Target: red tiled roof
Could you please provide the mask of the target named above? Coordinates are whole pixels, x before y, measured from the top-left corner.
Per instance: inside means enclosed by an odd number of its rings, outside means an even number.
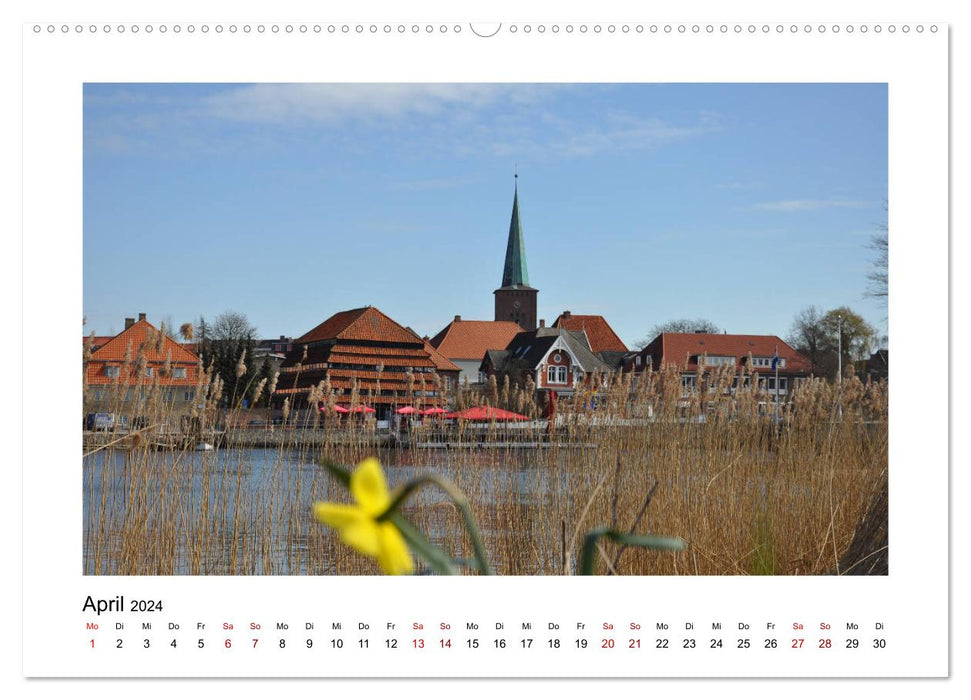
[[[361,308],[337,313],[299,338],[295,342],[307,343],[315,341],[335,339],[380,342],[417,343],[423,342],[415,334],[394,321],[374,307]]]
[[[366,358],[377,358],[392,357],[410,359],[414,366],[430,366],[431,362],[423,348],[423,341],[415,338],[417,342],[422,343],[422,347],[408,348],[389,348],[378,345],[366,346],[351,346],[338,343],[330,347],[330,352],[355,356],[354,361],[359,362]]]
[[[398,348],[367,346],[354,346],[339,344],[335,344],[330,350],[331,353],[338,353],[352,355],[368,356],[369,357],[378,354],[389,357],[401,357],[405,358],[424,357],[424,353],[419,348]]]
[[[461,369],[438,351],[435,347],[431,345],[429,341],[425,341],[425,349],[428,353],[430,358],[434,364],[437,371],[461,372]]]
[[[627,352],[628,349],[601,315],[569,315],[561,314],[554,323],[553,327],[576,331],[585,331],[589,342],[591,351],[596,354],[602,351],[614,351]]]
[[[750,353],[753,357],[772,357],[778,348],[779,357],[786,360],[785,372],[813,372],[813,367],[810,361],[778,336],[713,334],[701,333],[663,333],[653,340],[643,352],[656,358],[655,363],[656,370],[663,364],[676,364],[680,369],[697,370],[697,355],[718,356],[735,356],[737,366],[744,362]]]
[[[423,358],[407,357],[387,356],[382,351],[378,360],[382,364],[387,368],[404,367],[415,367],[428,365]],[[328,362],[332,364],[369,364],[362,361],[364,356],[360,353],[356,354],[347,354],[331,352],[328,357]],[[376,354],[372,353],[366,357],[376,357]],[[307,363],[303,363],[303,368],[309,368]]]
[[[86,348],[90,345],[92,351],[102,346],[115,336],[82,336],[84,347]]]
[[[507,347],[514,337],[523,330],[517,323],[504,321],[459,320],[453,321],[428,342],[448,359],[481,360],[488,350],[501,350]]]
[[[130,359],[133,361],[143,347],[145,358],[150,363],[163,363],[171,352],[171,362],[178,364],[198,364],[199,357],[168,336],[163,336],[160,353],[156,349],[159,331],[146,320],[140,320],[111,339],[94,351],[91,357],[91,361],[123,361],[130,348]]]
[[[295,341],[282,366],[280,380],[276,393],[298,395],[327,377],[333,388],[348,389],[356,382],[362,393],[373,390],[407,392],[408,387],[406,368],[416,368],[413,378],[414,390],[418,390],[424,378],[426,391],[433,391],[437,376],[432,370],[458,372],[459,368],[441,355],[412,331],[400,325],[373,307],[338,313]]]

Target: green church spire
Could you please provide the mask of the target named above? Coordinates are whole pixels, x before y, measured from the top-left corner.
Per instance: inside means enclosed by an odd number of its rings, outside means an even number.
[[[520,286],[529,286],[524,240],[518,205],[518,172],[515,176],[517,182],[514,193],[514,199],[501,287]]]

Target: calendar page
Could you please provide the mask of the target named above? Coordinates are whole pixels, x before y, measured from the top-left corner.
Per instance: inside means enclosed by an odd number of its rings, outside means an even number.
[[[353,12],[307,6],[302,12],[127,14],[37,11],[23,23],[23,673],[35,691],[60,690],[45,679],[940,679],[949,678],[949,25],[945,16],[859,14],[794,20],[782,7],[745,16],[566,4],[548,13],[512,8],[484,14],[456,7]]]

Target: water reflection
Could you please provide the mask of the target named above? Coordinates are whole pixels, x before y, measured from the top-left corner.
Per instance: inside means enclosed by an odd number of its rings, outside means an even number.
[[[353,556],[309,516],[310,505],[317,500],[349,501],[346,491],[330,479],[323,468],[305,452],[268,449],[193,452],[101,451],[83,460],[84,574],[156,573],[161,574],[312,574],[345,572],[346,559]],[[383,459],[390,486],[405,482],[419,472],[435,472],[457,483],[469,495],[487,543],[508,536],[508,508],[520,511],[549,503],[557,485],[565,482],[556,469],[537,469],[530,450],[504,454],[500,465],[494,453],[465,453],[460,460],[447,450],[396,450]],[[426,487],[410,500],[404,512],[431,541],[458,559],[468,554],[457,512],[441,492]]]

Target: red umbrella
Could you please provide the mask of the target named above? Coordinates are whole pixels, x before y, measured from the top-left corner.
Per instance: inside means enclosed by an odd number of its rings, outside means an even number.
[[[530,419],[526,416],[502,409],[486,406],[479,406],[448,414],[446,417],[478,421],[488,420],[503,421],[525,421]]]
[[[334,411],[339,414],[345,414],[349,412],[347,409],[339,405],[334,405],[333,408]],[[328,406],[324,405],[326,406],[321,406],[319,410],[322,412],[328,410]]]
[[[416,409],[412,406],[404,406],[396,410],[396,414],[401,414],[403,415],[416,413]]]
[[[348,409],[348,412],[353,413],[374,413],[376,409],[363,405],[358,405]]]
[[[420,411],[420,415],[426,415],[424,416],[432,415],[436,415],[443,414],[447,413],[446,409],[438,407],[433,407]]]

